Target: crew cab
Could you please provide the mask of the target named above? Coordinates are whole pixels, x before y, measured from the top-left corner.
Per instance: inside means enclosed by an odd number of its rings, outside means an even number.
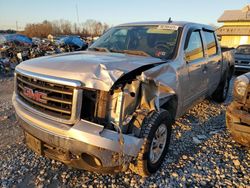
[[[27,145],[37,153],[78,168],[107,173],[125,171],[129,168],[143,176],[147,176],[157,171],[163,162],[169,146],[172,126],[176,119],[184,114],[188,109],[208,96],[219,102],[224,101],[227,95],[230,76],[229,72],[231,64],[227,60],[223,59],[216,35],[212,27],[205,25],[187,22],[161,21],[163,22],[144,22],[123,24],[110,29],[85,51],[43,57],[26,61],[16,67],[15,74],[15,91],[13,97],[13,102],[19,123],[24,130]]]

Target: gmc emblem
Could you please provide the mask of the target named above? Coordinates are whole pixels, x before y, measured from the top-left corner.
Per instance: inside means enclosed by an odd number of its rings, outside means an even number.
[[[47,104],[47,100],[46,100],[42,98],[48,96],[46,95],[48,94],[37,91],[34,91],[33,89],[26,87],[24,87],[24,89],[23,94],[27,97],[35,101],[40,102],[46,104]]]

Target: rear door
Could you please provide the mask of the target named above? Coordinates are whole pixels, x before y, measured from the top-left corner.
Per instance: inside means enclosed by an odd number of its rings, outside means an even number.
[[[192,30],[191,32],[190,30],[185,43],[185,58],[188,69],[188,79],[186,82],[186,93],[184,101],[184,108],[190,106],[199,99],[204,98],[207,91],[207,85],[208,79],[207,70],[206,63],[207,65],[207,60],[205,56],[203,43],[201,34],[201,30],[197,29],[192,29]]]
[[[221,53],[219,50],[218,45],[214,31],[206,30],[203,29],[203,34],[205,45],[205,55],[207,59],[207,61],[208,83],[209,93],[212,94],[212,93],[217,87],[220,81],[221,73],[221,68],[222,64],[221,59]]]

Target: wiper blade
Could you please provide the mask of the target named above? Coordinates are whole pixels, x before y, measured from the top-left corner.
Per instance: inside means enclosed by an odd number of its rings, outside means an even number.
[[[122,53],[134,55],[147,56],[152,56],[147,53],[143,51],[137,50],[122,50],[110,49],[103,47],[91,47],[93,48],[88,48],[88,50],[98,51],[103,52],[107,52]]]
[[[110,52],[109,49],[102,47],[95,47],[91,48],[88,48],[88,50],[98,51],[103,52]]]
[[[125,50],[125,53],[136,55],[148,56],[152,56],[147,53],[143,51],[135,50],[137,51],[129,50]]]
[[[152,56],[147,53],[143,51],[137,50],[118,50],[110,49],[110,52],[120,53],[124,53],[133,55],[148,56]]]

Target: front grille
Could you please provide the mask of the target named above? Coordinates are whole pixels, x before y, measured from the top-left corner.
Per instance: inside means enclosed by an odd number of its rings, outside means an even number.
[[[63,85],[51,83],[45,81],[30,77],[18,74],[16,76],[16,85],[17,93],[23,102],[37,110],[43,113],[54,117],[59,118],[66,120],[70,119],[72,115],[72,108],[74,88],[70,86]]]
[[[237,61],[236,59],[235,64],[242,65],[250,65],[250,61],[241,60]]]
[[[241,61],[241,64],[245,64],[248,65],[249,63],[249,61]]]

